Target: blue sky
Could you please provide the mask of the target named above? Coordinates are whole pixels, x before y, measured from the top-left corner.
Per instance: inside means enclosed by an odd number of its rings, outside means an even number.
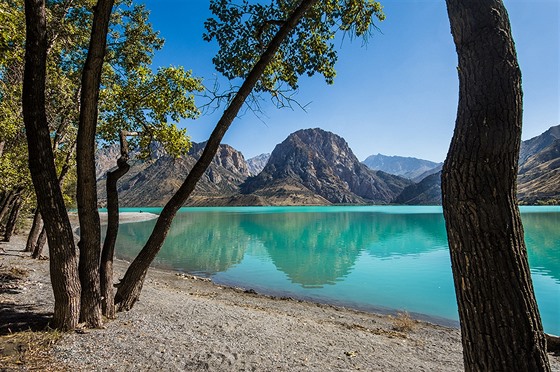
[[[454,127],[458,97],[457,58],[451,35],[444,0],[382,0],[387,20],[376,24],[382,32],[374,32],[366,47],[358,40],[341,39],[335,44],[339,55],[335,85],[327,85],[321,76],[301,79],[297,98],[300,103],[308,105],[305,111],[298,109],[278,109],[273,106],[267,96],[263,96],[263,113],[258,116],[248,112],[236,118],[223,141],[244,153],[246,159],[270,151],[291,133],[299,129],[319,127],[344,137],[360,161],[373,154],[410,156],[436,161],[444,161]],[[523,76],[524,106],[524,120],[523,139],[531,138],[560,123],[560,0],[505,0],[508,10]],[[149,0],[145,3],[152,13],[150,18],[154,27],[166,41],[163,50],[158,52],[153,66],[183,65],[210,85],[217,75],[211,61],[218,45],[202,41],[204,20],[210,16],[207,0]],[[207,139],[224,107],[213,113],[181,123],[197,143]],[[221,86],[228,86],[222,77]]]

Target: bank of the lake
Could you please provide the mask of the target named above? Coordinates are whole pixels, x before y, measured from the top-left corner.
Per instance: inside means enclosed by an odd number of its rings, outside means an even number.
[[[217,285],[209,281],[180,275],[175,272],[151,268],[148,273],[140,300],[131,311],[119,314],[116,320],[107,322],[105,329],[66,334],[51,350],[45,370],[87,371],[178,370],[194,371],[203,370],[220,371],[243,370],[338,371],[362,370],[373,371],[462,371],[462,355],[459,330],[415,321],[400,321],[390,317],[309,302],[265,296]],[[0,254],[1,268],[28,273],[22,281],[10,283],[10,291],[0,291],[0,300],[3,323],[0,327],[1,334],[26,328],[29,323],[52,315],[53,301],[48,272],[48,261],[30,259],[21,252],[25,242],[25,236],[17,236],[9,243],[0,243],[5,252]],[[115,279],[121,277],[127,266],[126,262],[117,260],[115,264]],[[550,355],[553,371],[560,371],[560,357]],[[23,361],[18,368],[33,369]],[[17,323],[10,323],[8,319],[17,319]]]
[[[183,208],[176,217],[163,247],[153,263],[159,267],[208,277],[218,284],[241,287],[280,297],[291,297],[380,313],[393,313],[405,310],[418,318],[444,325],[458,326],[458,317],[445,226],[441,207],[393,206],[333,206],[327,207],[231,207]],[[521,207],[536,295],[546,332],[560,334],[560,309],[558,305],[560,292],[560,207]],[[121,226],[116,253],[124,259],[133,259],[151,234],[155,220]],[[145,213],[158,213],[160,209],[141,208],[124,210]]]

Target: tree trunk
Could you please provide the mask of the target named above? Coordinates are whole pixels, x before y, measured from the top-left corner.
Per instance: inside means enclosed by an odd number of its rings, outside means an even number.
[[[115,299],[119,311],[131,309],[139,297],[148,268],[162,246],[174,217],[179,209],[188,198],[194,189],[196,184],[210,164],[218,149],[220,142],[253,88],[276,53],[283,40],[288,36],[306,12],[318,1],[316,0],[301,1],[301,3],[282,25],[258,61],[252,69],[237,93],[221,117],[210,137],[202,154],[179,189],[164,207],[148,240],[142,250],[131,264],[119,285]]]
[[[80,307],[80,285],[77,267],[77,258],[72,231],[57,178],[46,115],[45,106],[46,55],[47,39],[44,0],[25,0],[26,28],[26,46],[24,79],[22,97],[22,104],[29,154],[29,167],[39,206],[42,212],[49,242],[50,256],[50,273],[55,302],[52,326],[58,329],[74,329],[78,323]]]
[[[107,31],[114,0],[99,0],[95,8],[91,35],[87,58],[84,67],[81,85],[81,105],[77,138],[77,199],[80,228],[80,240],[78,244],[80,251],[79,271],[82,288],[80,321],[91,327],[102,327],[102,321],[100,279],[99,272],[101,248],[100,237],[100,222],[97,203],[97,192],[95,172],[95,138],[97,122],[98,102],[102,67],[105,53]]]
[[[128,145],[126,135],[133,134],[125,131],[121,131],[120,136],[120,141],[121,155],[117,162],[118,169],[107,173],[106,187],[107,193],[107,207],[108,215],[107,230],[102,251],[100,272],[101,278],[101,291],[103,298],[103,315],[110,319],[115,319],[115,308],[113,288],[113,264],[114,250],[119,228],[119,204],[117,186],[118,180],[128,172],[130,168],[128,163],[129,155]]]
[[[33,252],[39,236],[41,231],[43,228],[43,221],[38,207],[37,206],[34,216],[31,229],[30,229],[27,240],[26,245],[24,252]]]
[[[42,250],[45,244],[46,236],[40,239],[40,234],[44,234],[43,220],[40,214],[39,208],[37,207],[35,212],[33,221],[32,226],[29,233],[26,245],[24,252],[32,252],[32,258],[41,258]],[[60,187],[62,188],[63,183],[64,179],[70,168],[70,161],[73,154],[75,150],[75,142],[72,146],[72,150],[67,153],[64,164],[58,177]]]
[[[2,206],[0,210],[0,223],[1,223],[8,212],[18,191],[15,189],[10,189],[12,190],[8,191],[3,200]]]
[[[47,239],[46,230],[44,226],[43,226],[38,237],[36,242],[33,248],[32,258],[36,259],[41,258],[43,257],[42,253]]]
[[[12,206],[6,225],[3,240],[5,242],[9,242],[13,234],[15,229],[18,216],[22,206],[23,198],[20,194],[15,199]]]
[[[497,0],[446,0],[452,32],[458,55],[460,88],[458,110],[455,130],[442,175],[443,205],[461,326],[465,371],[550,371],[546,352],[545,339],[531,281],[522,226],[516,198],[516,180],[521,132],[522,108],[521,76],[506,10],[502,2]]]

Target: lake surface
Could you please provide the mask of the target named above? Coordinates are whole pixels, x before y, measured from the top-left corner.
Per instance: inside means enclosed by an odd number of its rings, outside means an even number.
[[[155,262],[158,266],[213,278],[213,282],[257,290],[261,293],[299,298],[377,312],[405,311],[444,324],[456,324],[458,316],[444,221],[441,207],[380,206],[353,207],[257,207],[183,208],[175,219],[165,243]],[[560,207],[521,207],[534,286],[545,330],[550,333],[560,334]],[[121,224],[117,246],[117,256],[129,260],[135,257],[152,231],[155,221]],[[122,209],[122,211],[142,211],[159,213],[160,208]]]

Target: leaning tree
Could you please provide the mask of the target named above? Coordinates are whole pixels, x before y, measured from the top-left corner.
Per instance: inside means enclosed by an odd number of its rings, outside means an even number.
[[[268,5],[236,1],[212,0],[210,7],[215,16],[206,23],[207,33],[204,38],[209,41],[215,39],[221,47],[214,60],[217,70],[230,79],[242,78],[243,82],[227,106],[210,137],[201,156],[190,171],[184,182],[162,210],[150,237],[117,286],[115,302],[119,310],[130,310],[139,297],[148,268],[162,246],[174,217],[179,209],[186,201],[212,160],[224,135],[252,92],[271,92],[278,105],[284,105],[286,98],[286,89],[297,89],[299,75],[321,73],[328,83],[332,83],[336,73],[334,67],[337,57],[333,43],[337,31],[351,32],[359,37],[367,34],[373,25],[373,18],[384,20],[381,4],[367,0],[334,0],[273,1]]]

